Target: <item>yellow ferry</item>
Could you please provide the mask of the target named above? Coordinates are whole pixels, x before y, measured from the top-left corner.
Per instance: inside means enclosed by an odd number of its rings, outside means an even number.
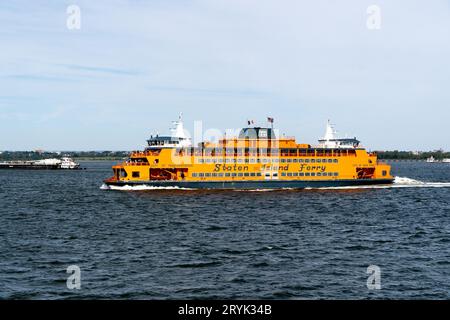
[[[314,146],[307,144],[298,144],[294,137],[277,136],[277,131],[273,127],[273,118],[268,118],[271,127],[250,126],[254,122],[249,120],[249,126],[242,129],[237,137],[224,137],[215,143],[205,141],[194,146],[185,133],[181,116],[177,122],[176,120],[170,136],[152,136],[148,141],[148,147],[143,151],[132,152],[128,160],[113,167],[114,176],[104,181],[109,186],[144,185],[158,187],[200,188],[213,189],[265,189],[288,188],[309,188],[382,184],[393,183],[389,165],[379,162],[375,153],[367,152],[356,138],[337,138],[333,126],[328,122],[325,136]]]

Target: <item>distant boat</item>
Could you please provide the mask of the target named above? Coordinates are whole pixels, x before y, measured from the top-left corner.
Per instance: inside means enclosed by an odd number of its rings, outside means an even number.
[[[431,163],[450,163],[450,158],[445,158],[441,160],[435,159],[432,155],[431,157],[427,158],[426,162]]]
[[[67,157],[63,157],[62,159],[49,159],[37,160],[25,161],[21,160],[0,162],[0,169],[21,169],[44,170],[60,170],[58,169],[67,170],[72,170],[79,169],[80,164]]]

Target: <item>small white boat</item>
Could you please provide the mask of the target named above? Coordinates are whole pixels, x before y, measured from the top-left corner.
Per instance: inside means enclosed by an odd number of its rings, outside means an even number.
[[[430,163],[434,163],[439,161],[437,160],[432,156],[428,158],[427,158],[426,162]]]
[[[60,161],[60,168],[63,169],[75,169],[79,168],[80,164],[73,161],[71,158],[67,157],[63,157]]]
[[[445,158],[441,161],[444,163],[450,163],[450,158]]]

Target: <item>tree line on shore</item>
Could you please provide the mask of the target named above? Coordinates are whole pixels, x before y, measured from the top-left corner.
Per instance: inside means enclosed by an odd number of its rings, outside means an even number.
[[[425,160],[431,157],[433,157],[438,160],[441,160],[445,158],[450,158],[450,152],[445,152],[442,150],[422,152],[400,151],[394,150],[396,151],[375,151],[379,159],[394,160]]]
[[[0,161],[23,160],[36,160],[52,158],[59,158],[66,156],[76,159],[83,160],[81,159],[92,160],[119,160],[127,158],[131,151],[76,151],[56,152],[34,151],[5,151],[0,153]],[[437,160],[441,160],[445,158],[450,158],[450,152],[445,152],[442,150],[423,152],[400,151],[394,150],[396,151],[376,151],[379,159],[404,160],[424,160],[432,156]]]
[[[58,152],[36,151],[5,151],[0,153],[0,160],[4,161],[21,160],[36,160],[54,158],[60,158],[66,156],[74,159],[99,160],[117,160],[124,159],[128,157],[130,153],[129,151],[72,151]]]

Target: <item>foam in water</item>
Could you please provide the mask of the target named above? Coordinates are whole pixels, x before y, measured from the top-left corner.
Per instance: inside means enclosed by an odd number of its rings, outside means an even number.
[[[393,184],[379,185],[344,186],[336,187],[327,187],[315,188],[309,187],[303,189],[305,190],[335,190],[358,189],[376,189],[399,188],[441,188],[450,187],[450,182],[425,182],[405,177],[395,177]],[[192,188],[184,188],[173,186],[164,187],[160,186],[137,185],[133,186],[128,185],[122,186],[110,186],[103,184],[100,189],[105,190],[134,191],[159,190],[196,190]],[[252,189],[248,190],[240,189],[235,189],[237,191],[263,192],[285,190],[292,190],[292,188],[284,188],[280,189]]]
[[[108,190],[129,191],[136,191],[157,190],[193,190],[195,189],[188,188],[184,188],[173,186],[169,186],[165,187],[159,186],[138,185],[132,186],[128,185],[122,186],[109,186],[105,184],[103,184],[100,188],[100,189],[104,190]]]
[[[405,177],[395,177],[393,184],[379,185],[373,185],[351,186],[335,187],[331,187],[317,188],[320,189],[377,189],[398,188],[419,188],[423,187],[428,188],[437,188],[450,187],[450,182],[425,182]]]

